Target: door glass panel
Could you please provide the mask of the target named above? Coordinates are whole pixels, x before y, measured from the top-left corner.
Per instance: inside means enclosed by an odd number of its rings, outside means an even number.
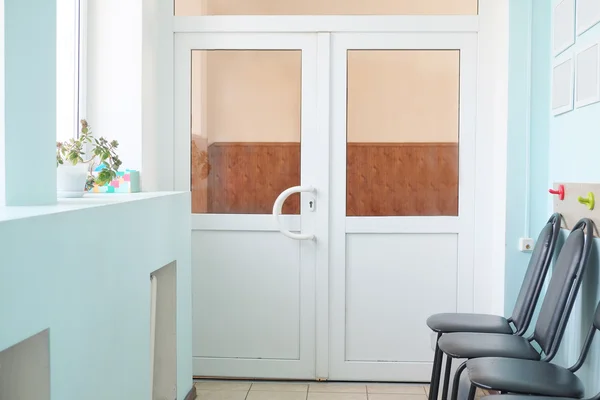
[[[217,15],[476,15],[478,11],[478,0],[175,0],[175,16],[184,16]]]
[[[458,216],[458,185],[459,79],[460,54],[458,50],[349,50],[347,56],[347,216]]]
[[[260,50],[196,50],[192,52],[191,181],[193,213],[246,214],[270,214],[277,196],[286,189],[300,184],[301,58],[301,50],[266,51]],[[299,195],[293,195],[284,203],[283,214],[299,214]]]

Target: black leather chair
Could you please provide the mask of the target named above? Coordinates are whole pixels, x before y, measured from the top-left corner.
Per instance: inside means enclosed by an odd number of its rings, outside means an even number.
[[[438,334],[437,339],[438,343],[441,336],[446,333],[467,332],[492,333],[522,335],[527,331],[555,250],[561,223],[561,214],[555,213],[549,219],[539,235],[535,246],[511,317],[507,319],[501,316],[469,313],[444,313],[432,315],[427,321],[428,327]],[[443,359],[443,354],[436,342],[436,344],[429,395],[429,400],[437,400]],[[452,359],[447,356],[442,400],[447,398]]]
[[[540,311],[533,334],[527,338],[521,336],[501,334],[471,333],[451,333],[443,335],[438,342],[441,350],[450,357],[471,359],[486,357],[498,357],[531,360],[551,361],[556,354],[566,327],[572,308],[580,288],[584,272],[587,265],[593,241],[594,223],[585,217],[574,226],[560,252],[554,265],[553,272]],[[458,369],[454,379],[454,385],[452,393],[452,400],[456,400],[461,373],[468,362],[464,362]],[[541,353],[533,346],[533,342],[537,343],[541,349]]]
[[[558,397],[565,397],[571,399],[582,399],[585,393],[584,385],[575,374],[583,365],[589,353],[596,331],[600,329],[600,302],[596,309],[593,321],[584,344],[579,358],[573,366],[566,368],[547,362],[501,358],[484,358],[469,360],[467,364],[468,377],[471,382],[470,400],[472,400],[477,387],[511,393],[533,395],[550,396],[554,399]],[[494,398],[494,400],[522,400],[526,396],[503,396]],[[541,400],[541,397],[527,396],[527,400]],[[600,393],[592,398],[600,400]]]

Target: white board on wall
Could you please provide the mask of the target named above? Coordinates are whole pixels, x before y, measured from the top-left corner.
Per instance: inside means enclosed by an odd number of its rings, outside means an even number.
[[[600,44],[596,43],[583,49],[576,54],[575,59],[575,107],[577,108],[586,106],[600,101]]]
[[[553,14],[553,52],[555,56],[561,53],[575,43],[575,0],[562,0],[554,7]]]
[[[559,115],[573,110],[573,86],[574,82],[573,75],[573,59],[572,57],[558,63],[553,67],[552,88],[552,107],[553,115]]]
[[[600,0],[577,0],[576,21],[576,30],[578,36],[582,34],[597,24],[600,20]]]

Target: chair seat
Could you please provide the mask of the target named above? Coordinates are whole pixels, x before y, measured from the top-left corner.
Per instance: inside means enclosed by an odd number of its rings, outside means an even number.
[[[455,313],[442,313],[433,315],[427,319],[427,324],[431,330],[440,333],[468,332],[511,334],[513,332],[506,318],[499,316],[483,314]]]
[[[483,388],[516,393],[559,397],[582,398],[584,394],[584,385],[576,375],[567,369],[548,362],[508,359],[510,358],[480,358],[467,361],[467,369],[469,378],[472,383]]]
[[[442,336],[438,341],[439,347],[443,352],[455,358],[468,358],[466,359],[485,357],[503,357],[534,360],[539,360],[540,356],[527,340],[520,336],[501,334],[471,333],[450,333]]]
[[[573,398],[563,397],[541,396],[530,396],[526,395],[508,394],[502,395],[487,395],[480,398],[480,400],[539,400],[574,400]]]

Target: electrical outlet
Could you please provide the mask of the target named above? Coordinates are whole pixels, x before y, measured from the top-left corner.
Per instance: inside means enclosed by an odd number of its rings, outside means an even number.
[[[534,244],[534,240],[531,238],[520,238],[519,241],[519,251],[524,252],[529,252],[533,251]]]

